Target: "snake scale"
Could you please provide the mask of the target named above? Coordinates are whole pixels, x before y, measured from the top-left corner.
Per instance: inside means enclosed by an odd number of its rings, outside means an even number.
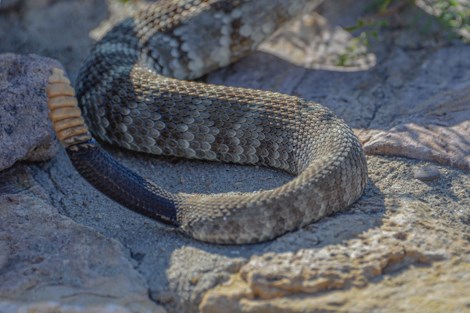
[[[280,25],[317,5],[319,1],[305,0],[162,0],[145,7],[116,25],[94,47],[82,65],[74,90],[62,70],[54,69],[47,88],[51,119],[58,138],[66,148],[69,158],[79,173],[100,191],[132,210],[177,227],[193,238],[211,243],[234,244],[254,243],[269,240],[348,207],[360,197],[366,185],[367,169],[365,157],[360,143],[349,127],[329,110],[314,102],[279,93],[213,85],[191,81],[219,67],[229,64],[250,52]],[[97,144],[91,134],[99,140],[135,151],[194,159],[263,166],[279,169],[295,175],[292,180],[275,189],[246,193],[198,194],[172,193],[119,164]]]

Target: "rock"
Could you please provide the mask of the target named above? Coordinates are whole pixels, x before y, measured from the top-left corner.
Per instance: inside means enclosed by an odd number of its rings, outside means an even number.
[[[457,167],[466,170],[470,170],[470,116],[470,84],[450,86],[439,93],[426,95],[426,100],[411,106],[407,104],[413,101],[416,96],[410,88],[405,94],[405,98],[397,99],[396,107],[383,108],[382,114],[391,114],[393,110],[395,117],[390,126],[383,129],[379,127],[357,132],[363,142],[366,153],[373,154],[392,155],[403,156],[423,160],[432,161]],[[435,71],[437,76],[442,63],[448,58],[448,54],[441,51],[430,63],[417,79],[420,83],[412,81],[411,85],[423,84],[425,78]],[[470,70],[462,73],[470,78]],[[457,65],[469,68],[470,60],[467,65]]]
[[[323,17],[314,12],[300,19],[293,21],[273,34],[269,40],[261,44],[258,50],[265,52],[278,57],[291,63],[307,68],[323,69],[332,70],[340,68],[357,71],[366,69],[376,64],[375,55],[367,51],[367,47],[359,42],[355,51],[349,54],[350,46],[346,44],[354,38],[351,33],[336,25],[333,25]]]
[[[33,54],[45,56],[59,60],[67,70],[70,78],[73,83],[83,59],[90,50],[94,41],[89,37],[89,32],[98,25],[100,21],[106,17],[106,6],[104,0],[63,1],[49,0],[20,0],[20,10],[11,10],[7,12],[0,12],[0,37],[2,41],[0,48],[0,53],[13,52],[19,54]]]
[[[24,190],[12,194],[0,195],[0,206],[2,210],[2,217],[0,221],[0,312],[124,312],[161,313],[166,312],[149,299],[145,279],[136,271],[123,246],[115,240],[107,238],[90,228],[78,224],[61,214],[37,195],[37,191],[24,191],[25,186],[34,184],[27,168],[17,168],[2,174],[2,186],[10,185],[10,189]]]
[[[0,3],[0,11],[4,11],[20,6],[22,0],[1,0]]]
[[[46,83],[52,67],[61,67],[60,63],[52,59],[31,55],[1,54],[0,60],[0,171],[11,166],[18,161],[44,161],[50,159],[57,151],[56,141],[48,119],[48,112],[45,91]]]
[[[131,1],[133,2],[126,1],[122,1],[106,0],[106,4],[108,8],[108,18],[103,21],[95,28],[90,32],[90,36],[93,40],[98,41],[113,27],[123,20],[139,10],[148,3],[145,1]]]
[[[424,166],[414,170],[413,174],[414,178],[418,179],[422,181],[431,181],[437,179],[441,176],[440,172],[437,167],[433,166]]]

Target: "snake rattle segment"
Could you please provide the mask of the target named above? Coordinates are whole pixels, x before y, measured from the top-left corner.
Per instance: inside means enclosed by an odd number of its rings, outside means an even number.
[[[114,200],[135,211],[180,229],[193,238],[211,243],[240,244],[266,241],[347,208],[362,195],[367,181],[367,165],[361,145],[349,127],[328,109],[311,101],[273,92],[213,85],[189,81],[236,60],[250,52],[280,25],[317,5],[318,1],[301,0],[231,1],[173,0],[153,3],[118,24],[97,43],[81,68],[74,91],[62,70],[54,69],[47,88],[51,119],[58,137],[77,171],[96,188]],[[186,158],[271,167],[296,175],[291,181],[275,189],[248,193],[199,194],[171,193],[118,163],[98,145],[87,128],[99,140],[135,151]]]

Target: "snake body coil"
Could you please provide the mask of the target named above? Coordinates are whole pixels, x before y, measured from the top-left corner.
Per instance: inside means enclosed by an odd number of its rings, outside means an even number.
[[[366,162],[360,143],[347,125],[327,109],[313,102],[277,93],[213,85],[181,80],[196,78],[218,67],[226,65],[251,51],[279,25],[308,8],[314,7],[318,2],[309,0],[225,1],[180,0],[159,2],[150,5],[113,28],[94,48],[82,67],[76,85],[78,103],[94,135],[101,140],[135,151],[197,159],[273,167],[297,175],[293,180],[275,189],[251,193],[195,194],[171,193],[120,165],[98,146],[90,134],[80,114],[74,92],[61,70],[54,70],[48,89],[50,116],[60,140],[67,148],[68,155],[76,168],[92,185],[115,200],[136,211],[179,228],[196,239],[215,243],[238,244],[265,241],[346,208],[359,198],[365,187],[367,176]]]

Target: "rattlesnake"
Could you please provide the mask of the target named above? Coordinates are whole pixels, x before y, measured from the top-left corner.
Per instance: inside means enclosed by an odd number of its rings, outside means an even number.
[[[51,119],[57,134],[78,172],[100,191],[133,210],[177,227],[194,238],[208,242],[230,244],[254,243],[271,239],[348,207],[361,196],[367,181],[367,166],[361,145],[349,127],[329,110],[316,103],[292,96],[271,92],[213,85],[183,80],[196,78],[218,67],[226,65],[245,55],[284,22],[317,5],[319,1],[249,0],[232,1],[214,0],[163,0],[146,7],[118,24],[97,43],[81,68],[76,85],[77,95],[62,71],[56,68],[49,80],[48,93]],[[248,193],[197,194],[171,193],[122,166],[100,148],[88,131],[77,103],[93,133],[100,140],[136,151],[195,159],[266,166],[286,171],[297,176],[287,183],[275,189]]]

